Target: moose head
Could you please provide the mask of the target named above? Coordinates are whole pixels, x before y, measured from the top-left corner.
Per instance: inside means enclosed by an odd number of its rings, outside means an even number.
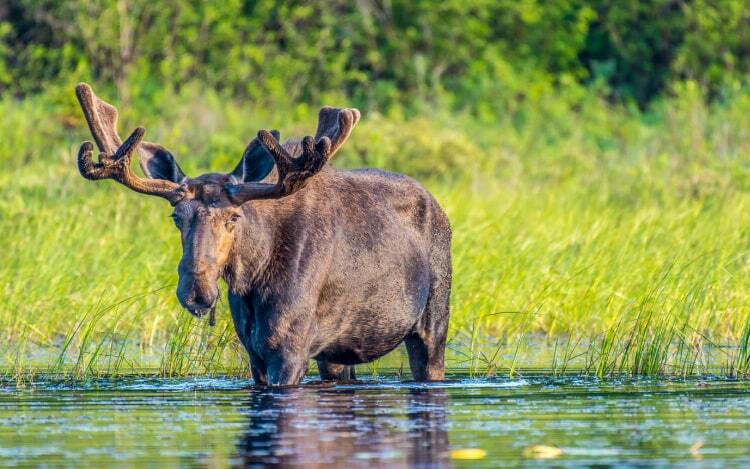
[[[93,161],[93,144],[87,141],[81,145],[78,155],[78,167],[82,176],[91,180],[111,179],[139,193],[163,197],[175,208],[172,217],[181,234],[182,254],[178,269],[177,296],[182,306],[194,315],[200,317],[213,310],[219,295],[218,278],[233,275],[230,265],[240,250],[253,250],[244,240],[247,232],[260,228],[254,225],[264,222],[248,206],[255,200],[283,199],[299,192],[321,170],[347,139],[360,117],[357,109],[321,108],[315,138],[308,136],[299,141],[280,144],[278,131],[261,130],[247,146],[237,167],[228,174],[210,173],[193,178],[186,176],[171,153],[161,145],[143,140],[145,129],[137,127],[123,143],[117,132],[117,109],[96,96],[89,85],[81,83],[76,88],[76,94],[99,152],[98,162]],[[139,164],[146,178],[139,177],[131,169],[131,158],[134,152],[138,154]]]

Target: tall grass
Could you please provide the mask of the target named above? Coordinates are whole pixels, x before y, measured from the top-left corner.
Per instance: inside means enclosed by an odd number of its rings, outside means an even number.
[[[522,373],[531,368],[605,376],[622,373],[645,375],[747,374],[750,369],[750,301],[747,288],[750,265],[750,170],[749,94],[740,93],[727,103],[707,106],[696,89],[688,86],[647,113],[607,105],[593,96],[574,109],[550,95],[490,121],[436,109],[429,117],[367,114],[336,163],[340,166],[377,166],[411,174],[425,182],[448,212],[454,227],[454,280],[448,366],[478,374]],[[0,131],[0,327],[4,335],[0,350],[0,366],[19,380],[39,372],[52,372],[76,378],[133,373],[169,375],[247,373],[247,358],[236,340],[225,302],[220,305],[215,329],[181,311],[174,295],[180,241],[168,217],[171,209],[160,200],[140,196],[108,182],[91,183],[78,176],[74,161],[78,143],[89,136],[70,95],[52,92],[20,102],[4,98],[0,105],[5,124]],[[208,170],[231,171],[246,141],[261,127],[279,127],[286,136],[312,131],[315,113],[307,106],[272,113],[225,101],[213,93],[189,91],[161,102],[123,110],[122,133],[139,123],[147,126],[147,136],[172,148],[189,175]]]

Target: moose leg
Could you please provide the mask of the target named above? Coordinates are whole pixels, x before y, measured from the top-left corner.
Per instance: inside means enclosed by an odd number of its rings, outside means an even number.
[[[406,337],[405,342],[409,359],[410,367],[413,377],[417,381],[442,381],[444,378],[444,358],[445,338],[441,339],[434,337],[424,337],[416,333]]]
[[[272,386],[285,385],[297,385],[305,375],[307,371],[308,363],[308,357],[301,354],[297,355],[285,351],[283,352],[271,352],[267,358],[268,367],[267,368],[267,374],[268,384]]]
[[[409,359],[410,366],[414,379],[418,381],[440,381],[444,379],[444,357],[448,327],[449,313],[450,283],[450,265],[448,260],[448,267],[445,275],[439,275],[435,276],[428,301],[422,316],[413,333],[405,338],[405,343]]]
[[[352,381],[356,379],[355,374],[354,365],[348,365],[336,364],[319,359],[316,360],[321,380],[328,381]]]
[[[248,353],[250,361],[250,370],[256,385],[267,385],[267,380],[266,365],[261,358],[253,350],[251,340],[253,313],[248,306],[248,303],[240,296],[228,291],[228,301],[231,314],[237,335],[240,341]]]
[[[250,367],[252,376],[254,381],[256,385],[260,385],[264,386],[268,384],[268,380],[267,376],[266,367],[262,360],[253,353],[250,353]]]

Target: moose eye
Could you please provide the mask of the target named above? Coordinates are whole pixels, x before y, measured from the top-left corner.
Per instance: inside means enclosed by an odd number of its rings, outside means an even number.
[[[232,225],[234,224],[241,218],[239,214],[235,214],[231,215],[228,221],[229,224]]]

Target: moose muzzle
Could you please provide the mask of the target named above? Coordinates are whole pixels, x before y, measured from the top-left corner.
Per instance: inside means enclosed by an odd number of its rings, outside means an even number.
[[[218,285],[217,282],[218,278],[202,273],[198,274],[191,272],[185,272],[180,268],[178,285],[177,290],[177,296],[182,306],[192,314],[197,317],[202,317],[214,308],[219,295]]]

